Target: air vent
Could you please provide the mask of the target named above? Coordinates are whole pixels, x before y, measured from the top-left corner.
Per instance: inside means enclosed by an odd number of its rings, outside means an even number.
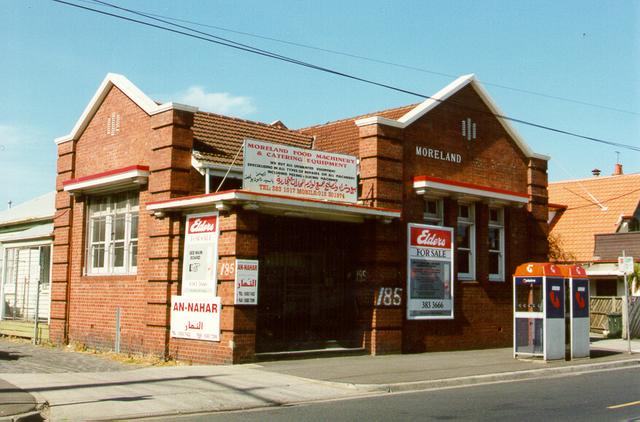
[[[467,120],[462,120],[461,123],[461,133],[463,137],[464,138],[465,138],[469,141],[477,139],[476,138],[476,123],[474,122],[469,118],[465,119]]]
[[[107,132],[106,130],[107,135],[115,136],[120,130],[120,114],[115,112],[112,112],[110,116],[107,120]]]

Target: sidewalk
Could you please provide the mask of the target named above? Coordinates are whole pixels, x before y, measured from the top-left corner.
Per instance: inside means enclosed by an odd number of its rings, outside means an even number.
[[[26,392],[0,386],[0,411],[8,411],[9,397],[4,392],[24,394],[15,401],[33,397],[39,405],[48,404],[46,412],[51,420],[95,420],[122,419],[149,416],[264,407],[338,398],[345,398],[385,392],[415,390],[550,376],[561,373],[628,367],[640,367],[640,355],[626,353],[626,340],[594,340],[591,358],[568,362],[562,361],[546,363],[540,361],[512,359],[512,348],[469,351],[380,356],[359,356],[307,359],[229,366],[185,366],[134,368],[123,366],[109,371],[45,373],[6,373],[0,375],[0,380],[14,385]],[[640,340],[633,340],[633,349],[640,353]],[[28,405],[33,409],[33,400]],[[84,368],[91,367],[86,362]]]

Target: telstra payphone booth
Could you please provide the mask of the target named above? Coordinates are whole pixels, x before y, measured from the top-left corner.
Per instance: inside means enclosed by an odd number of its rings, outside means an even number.
[[[589,283],[586,272],[581,266],[571,265],[561,265],[560,268],[566,282],[566,286],[570,298],[569,303],[570,324],[569,325],[571,358],[586,358],[590,356],[590,344],[589,340],[590,324]]]
[[[514,276],[514,357],[541,357],[545,360],[565,359],[565,303],[564,278],[559,266],[549,263],[526,263],[517,267]]]

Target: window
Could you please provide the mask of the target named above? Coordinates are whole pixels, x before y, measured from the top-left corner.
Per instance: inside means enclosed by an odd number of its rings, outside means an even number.
[[[489,207],[489,214],[488,246],[489,254],[489,280],[496,281],[504,281],[504,254],[505,250],[504,239],[504,210],[500,208]]]
[[[473,280],[475,276],[475,211],[473,204],[466,204],[460,203],[458,206],[458,216],[456,236],[457,252],[456,256],[458,264],[458,279]]]
[[[88,213],[87,274],[135,274],[137,267],[138,219],[139,204],[138,204],[138,192],[126,192],[107,196],[93,197],[89,200]]]
[[[441,199],[425,198],[425,212],[423,216],[425,223],[439,226],[443,226],[443,202]]]

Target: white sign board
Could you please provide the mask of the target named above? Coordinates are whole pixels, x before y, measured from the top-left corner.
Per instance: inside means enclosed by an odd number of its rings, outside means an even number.
[[[258,301],[258,260],[243,260],[237,259],[235,265],[236,269],[235,280],[235,296],[234,303],[238,305],[257,305]]]
[[[172,296],[171,309],[171,323],[170,325],[171,337],[197,340],[212,341],[220,341],[220,323],[221,301],[220,297],[194,296]]]
[[[355,156],[332,153],[246,139],[244,151],[243,189],[261,193],[276,194],[321,200],[327,200],[356,203],[357,199],[357,161]]]
[[[217,286],[216,271],[218,256],[217,246],[219,229],[218,224],[218,212],[213,213],[186,214],[185,237],[182,272],[182,295],[199,295],[204,294],[216,297]]]
[[[407,319],[417,320],[424,319],[454,319],[453,306],[453,228],[409,223],[408,227],[407,282]]]
[[[634,271],[634,261],[633,257],[627,256],[623,257],[618,257],[618,269],[621,273],[626,274],[628,275],[633,273]]]

